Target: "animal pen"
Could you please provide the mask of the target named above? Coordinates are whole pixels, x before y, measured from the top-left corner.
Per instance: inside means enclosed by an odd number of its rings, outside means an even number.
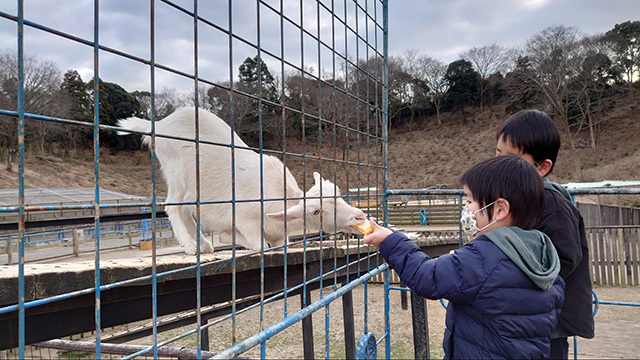
[[[406,288],[390,284],[393,274],[374,248],[363,245],[361,237],[337,231],[337,210],[330,211],[332,226],[323,226],[324,200],[319,213],[304,214],[304,230],[313,215],[321,217],[319,229],[288,237],[286,221],[284,227],[285,243],[274,245],[261,240],[258,251],[239,248],[235,226],[244,219],[234,210],[245,203],[259,204],[263,235],[266,203],[278,203],[286,210],[290,204],[332,198],[335,205],[340,197],[336,183],[363,190],[347,201],[373,218],[401,227],[447,225],[447,231],[436,234],[423,231],[418,240],[431,256],[442,255],[463,244],[458,224],[462,193],[457,189],[389,190],[387,183],[387,96],[388,0],[271,0],[211,2],[148,1],[148,54],[106,45],[100,42],[101,3],[95,0],[93,7],[93,38],[78,36],[30,19],[21,0],[13,11],[0,7],[0,18],[17,26],[18,83],[16,109],[0,109],[0,115],[18,123],[19,161],[18,204],[0,207],[3,214],[2,230],[18,230],[18,235],[5,238],[9,266],[0,267],[0,327],[7,336],[0,337],[0,351],[17,348],[16,358],[34,357],[33,349],[57,349],[88,353],[92,356],[203,358],[250,357],[272,358],[283,356],[279,347],[284,342],[297,343],[304,358],[318,357],[318,341],[323,342],[323,357],[376,358],[381,345],[386,359],[392,355],[393,331],[390,325],[390,295],[394,290],[406,295]],[[116,203],[105,200],[101,174],[100,130],[119,131],[124,129],[100,122],[99,82],[103,58],[134,63],[149,73],[151,131],[129,131],[134,134],[149,136],[152,169],[149,198]],[[93,133],[94,169],[93,199],[88,203],[47,205],[28,203],[25,199],[25,126],[26,122],[49,122],[76,129],[87,128]],[[25,107],[24,52],[38,52],[25,43],[25,37],[32,34],[71,43],[93,51],[93,122],[30,113]],[[262,193],[253,199],[225,198],[206,198],[211,189],[201,187],[200,165],[209,160],[199,154],[207,148],[224,148],[232,165],[229,183],[236,189],[236,154],[248,150],[260,155],[259,182],[264,185],[263,157],[273,156],[292,169],[304,191],[313,171],[332,183],[334,189],[314,197],[297,196],[268,197]],[[595,227],[592,245],[610,255],[604,261],[594,257],[594,279],[638,285],[639,222],[624,223],[621,209],[620,224],[595,224],[619,227],[620,245],[614,249],[609,241],[614,231]],[[89,226],[85,232],[93,244],[93,261],[84,263],[26,264],[25,258],[31,230],[67,226]],[[177,201],[160,198],[157,188],[159,167],[156,144],[166,138],[193,146],[196,197]],[[156,133],[158,79],[176,78],[189,82],[194,109],[193,138]],[[168,26],[155,20],[160,12],[186,18],[190,25],[192,54],[185,55],[189,62],[167,64],[156,58],[156,47],[161,41],[155,28]],[[196,256],[162,254],[158,245],[170,208],[194,208]],[[145,223],[149,225],[151,257],[145,258],[103,259],[106,233],[122,231],[121,224],[137,220],[134,230],[143,237]],[[224,93],[230,142],[212,142],[200,137],[200,109],[207,89]],[[227,206],[232,214],[232,242],[210,254],[203,253],[203,211],[217,205]],[[415,358],[429,358],[429,346],[424,299],[411,296]],[[222,82],[200,71],[212,39],[222,40],[224,52],[218,55],[228,78]],[[243,87],[235,70],[245,57],[257,59],[257,87]],[[238,144],[231,135],[247,115],[254,121],[255,144]],[[372,309],[368,283],[373,281],[384,283],[384,307]],[[277,69],[278,89],[265,87],[262,63]],[[296,338],[275,341],[276,336],[292,326],[302,327]],[[588,194],[639,194],[638,189],[582,192]],[[384,324],[371,324],[369,310],[384,313]],[[311,313],[324,313],[324,324],[312,323]],[[173,346],[176,341],[192,338],[191,347]],[[267,138],[281,140],[276,148],[264,146]],[[400,196],[429,196],[425,203]],[[152,340],[143,344],[123,344],[144,337]],[[291,307],[288,300],[299,296],[300,307]],[[278,315],[275,320],[264,315],[274,307]],[[90,341],[78,341],[76,334],[89,334]],[[241,328],[248,323],[256,325],[250,334]],[[325,334],[321,339],[314,338],[314,326]],[[341,311],[336,311],[333,301],[341,299]],[[123,330],[125,325],[144,322],[140,326]],[[11,250],[15,245],[19,254],[12,261]],[[330,320],[340,318],[339,330]],[[354,289],[362,290],[360,298],[353,295]],[[250,109],[241,114],[240,105]],[[284,87],[287,80],[296,87]]]
[[[304,357],[314,357],[311,312],[325,311],[325,356],[330,357],[329,317],[344,316],[345,357],[375,357],[376,346],[384,340],[389,358],[389,324],[373,336],[367,318],[367,280],[388,269],[376,252],[362,244],[362,238],[336,232],[336,227],[324,227],[297,237],[287,237],[288,226],[284,225],[285,244],[273,246],[262,240],[258,251],[238,249],[236,225],[245,220],[234,211],[245,203],[259,204],[264,234],[264,208],[271,202],[291,204],[333,197],[333,205],[343,200],[335,183],[340,179],[347,187],[372,185],[385,190],[387,122],[386,104],[387,0],[298,1],[271,1],[185,2],[162,0],[148,2],[148,51],[105,45],[100,36],[104,17],[99,10],[106,5],[96,0],[93,4],[93,39],[47,25],[47,20],[31,21],[23,0],[13,9],[0,9],[0,17],[17,25],[17,108],[0,110],[0,114],[18,123],[19,167],[18,204],[0,208],[8,220],[4,229],[16,228],[17,264],[3,269],[3,290],[3,298],[0,304],[0,327],[9,331],[1,340],[0,349],[18,348],[17,358],[34,355],[24,351],[27,346],[51,347],[71,345],[67,350],[89,351],[99,358],[108,354],[162,357],[236,357],[259,345],[261,358],[278,356],[277,348],[268,347],[270,338],[289,326],[301,322]],[[152,169],[149,200],[117,204],[101,201],[101,131],[124,130],[101,122],[100,77],[104,71],[103,59],[135,63],[149,73],[151,131],[130,131],[150,138]],[[54,123],[75,129],[88,128],[93,134],[95,196],[90,203],[48,205],[25,203],[25,124],[29,122]],[[93,122],[29,112],[25,105],[25,54],[39,51],[27,42],[33,34],[93,50]],[[93,224],[94,260],[90,264],[24,265],[29,230],[56,226]],[[155,146],[165,138],[193,146],[196,197],[182,201],[160,200],[157,189],[159,164]],[[158,82],[169,77],[191,82],[194,136],[187,138],[156,133]],[[105,224],[150,218],[152,257],[141,260],[101,260]],[[225,144],[201,139],[200,111],[208,89],[225,93],[230,135],[236,132],[236,126],[249,115],[259,136],[251,146],[230,138]],[[160,222],[172,208],[194,207],[197,255],[169,259],[158,254],[157,237]],[[287,167],[297,166],[302,189],[307,189],[307,175],[314,171],[334,189],[320,187],[320,197],[297,196],[265,197],[263,158],[276,157]],[[162,40],[157,29],[174,25],[155,21],[169,13],[191,23],[191,53],[183,56],[193,62],[164,63],[155,56]],[[203,197],[213,189],[201,189],[201,165],[209,160],[199,154],[216,146],[230,153],[232,197],[223,199]],[[223,204],[232,210],[232,243],[210,255],[204,254],[205,239],[201,236],[203,209]],[[234,162],[244,150],[259,154],[260,197],[236,199],[236,170],[243,166]],[[142,346],[122,345],[104,330],[141,320],[150,320],[152,343]],[[212,59],[202,54],[211,50],[213,40],[225,45],[218,57],[228,79],[221,81],[201,72],[201,64]],[[236,70],[245,56],[256,60],[257,86],[249,88],[240,84]],[[239,320],[252,308],[259,308],[258,332],[246,338],[239,337]],[[265,323],[264,310],[276,302],[282,308],[279,321]],[[172,342],[192,335],[197,339],[190,350],[171,347]],[[280,88],[267,87],[265,64],[275,69]],[[212,337],[208,330],[220,322],[230,323],[230,332]],[[162,331],[191,324],[189,331],[161,340]],[[93,337],[91,343],[54,339],[90,332]],[[362,206],[368,217],[383,218],[382,207]],[[277,151],[264,146],[265,134],[281,139]],[[302,310],[287,308],[287,298],[300,295]],[[344,314],[331,314],[331,301],[341,298]],[[215,353],[209,351],[210,340],[223,342],[226,350]],[[384,201],[384,192],[367,192],[365,200]],[[304,214],[305,231],[308,217],[338,213],[325,208],[318,213]],[[354,300],[350,290],[362,285],[364,298]],[[12,236],[7,237],[6,250],[11,264]],[[354,308],[364,308],[363,319],[354,319]],[[311,290],[320,290],[320,300],[311,302]],[[292,151],[287,138],[296,138],[298,146]],[[178,320],[164,321],[169,314],[179,314]],[[241,104],[250,110],[237,118]],[[356,327],[363,335],[356,345]],[[296,88],[285,88],[285,81],[291,81]],[[384,312],[388,320],[388,301]]]

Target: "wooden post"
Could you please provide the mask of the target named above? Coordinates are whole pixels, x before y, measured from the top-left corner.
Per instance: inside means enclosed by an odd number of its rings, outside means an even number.
[[[625,285],[633,285],[632,263],[631,262],[631,248],[630,244],[631,232],[632,229],[628,228],[626,229],[622,229],[623,233],[624,255],[624,268],[626,276],[626,280],[627,280]]]
[[[128,243],[128,248],[131,249],[133,248],[132,243],[131,224],[128,224],[127,229],[127,234],[129,245]]]
[[[12,263],[12,257],[11,246],[12,242],[11,239],[11,235],[8,235],[7,240],[6,248],[7,256],[7,265],[11,265]]]
[[[411,292],[412,315],[414,347],[414,353],[415,359],[430,359],[429,339],[427,310],[426,305],[426,300],[413,292]]]
[[[210,350],[209,337],[209,329],[208,327],[203,330],[201,330],[201,350],[205,351],[209,351]],[[209,322],[206,320],[204,321],[205,325]]]
[[[639,269],[638,248],[640,237],[640,232],[638,228],[634,229],[635,233],[631,238],[631,242],[630,245],[632,249],[633,268],[634,278],[634,285],[639,285],[640,281],[639,276],[640,278]]]
[[[617,229],[613,228],[610,231],[611,247],[612,257],[612,261],[613,267],[612,265],[613,285],[620,285],[622,279],[619,266],[618,247],[618,233]]]
[[[605,250],[607,269],[607,279],[608,285],[614,286],[613,268],[611,239],[610,238],[610,229],[606,228],[604,230]]]
[[[408,310],[408,304],[407,291],[400,291],[401,303],[401,309],[404,310]],[[399,284],[399,286],[405,288],[406,286],[401,280]]]
[[[602,285],[606,284],[606,258],[604,249],[603,230],[601,229],[597,229],[598,238],[599,256],[600,262],[601,284]]]
[[[314,350],[313,331],[312,316],[311,314],[302,319],[303,350],[304,359],[314,359]],[[306,296],[307,300],[305,304],[304,297],[304,292],[300,293],[301,308],[305,308],[307,306],[311,304],[311,297],[310,290],[306,290]]]
[[[79,255],[79,240],[80,234],[82,230],[80,229],[74,228],[73,227],[72,232],[73,252],[76,257],[80,256]]]
[[[342,296],[343,314],[344,327],[345,347],[345,357],[348,359],[355,359],[355,335],[354,316],[353,303],[352,292],[350,291]]]
[[[592,247],[590,252],[593,253],[594,263],[593,261],[594,267],[595,281],[597,285],[602,285],[600,269],[601,263],[600,264],[601,259],[599,249],[598,232],[596,228],[592,228],[588,231],[590,231]]]

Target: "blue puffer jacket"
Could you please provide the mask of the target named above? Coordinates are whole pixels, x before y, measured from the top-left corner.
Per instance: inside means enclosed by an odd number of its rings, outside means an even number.
[[[554,273],[545,286],[549,290],[544,290],[525,273],[532,269],[521,270],[502,249],[513,254],[512,248],[504,248],[504,243],[494,242],[484,235],[480,236],[453,253],[432,260],[416,244],[401,233],[396,232],[388,236],[380,245],[380,253],[396,271],[405,284],[419,295],[431,299],[446,298],[449,302],[446,318],[446,327],[443,345],[446,359],[484,359],[488,358],[539,359],[549,355],[549,335],[556,325],[564,299],[564,281]],[[525,254],[526,261],[544,259],[544,254]],[[552,246],[543,251],[553,251],[554,261],[559,262]]]

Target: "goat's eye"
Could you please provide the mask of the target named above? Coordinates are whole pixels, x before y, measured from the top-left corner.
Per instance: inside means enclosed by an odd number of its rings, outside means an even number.
[[[313,215],[320,215],[321,211],[322,210],[315,210],[313,213]]]

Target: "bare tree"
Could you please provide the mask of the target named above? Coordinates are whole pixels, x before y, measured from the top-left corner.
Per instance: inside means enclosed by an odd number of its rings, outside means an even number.
[[[177,94],[175,89],[165,87],[156,93],[155,98],[155,104],[157,120],[162,119],[172,113],[178,107],[184,105],[184,100]],[[135,91],[131,93],[136,97],[143,110],[145,119],[151,119],[151,93],[147,91]]]
[[[421,56],[419,62],[422,69],[422,78],[429,90],[429,94],[431,98],[436,111],[438,125],[442,124],[440,117],[440,110],[443,96],[446,92],[449,86],[445,78],[447,67],[445,63],[438,59],[428,56]]]
[[[530,72],[532,71],[530,61],[523,53],[514,51],[512,55],[514,58],[514,67],[513,71],[507,73],[502,84],[506,94],[506,110],[510,112],[515,112],[520,110],[529,108],[531,104],[540,102],[541,92],[535,82],[531,80]]]
[[[426,69],[424,68],[421,60],[422,58],[416,50],[407,50],[402,58],[403,68],[405,73],[408,74],[408,81],[406,85],[407,89],[406,94],[407,95],[408,107],[410,111],[409,130],[411,131],[416,111],[427,106],[429,102],[429,88],[425,80],[426,76]]]
[[[480,47],[473,47],[465,52],[460,54],[461,58],[472,63],[473,66],[480,76],[479,80],[480,102],[481,110],[483,110],[485,94],[487,90],[491,85],[489,81],[490,76],[498,72],[504,72],[508,61],[508,52],[506,48],[494,43],[495,44],[487,45]]]
[[[611,88],[610,83],[621,80],[615,78],[620,76],[619,72],[615,71],[612,59],[615,55],[612,45],[602,34],[584,37],[580,43],[583,60],[572,89],[572,102],[579,110],[580,114],[579,119],[573,123],[574,133],[578,133],[585,127],[589,129],[590,146],[595,149],[599,132],[599,125],[610,102],[607,96]]]
[[[24,72],[24,112],[50,116],[59,116],[63,110],[60,101],[59,91],[62,78],[57,66],[51,61],[34,56],[26,55],[23,60]],[[4,50],[0,55],[0,107],[7,109],[17,109],[18,64],[17,53]],[[7,149],[7,170],[11,171],[13,158],[17,151],[18,140],[17,135],[17,118],[3,117],[0,120],[0,134]],[[36,142],[40,150],[44,151],[47,138],[54,135],[58,128],[48,121],[36,120],[26,122],[26,138]]]
[[[411,97],[409,94],[410,88],[409,84],[410,80],[410,76],[404,67],[403,58],[393,56],[388,59],[388,96],[389,124],[405,110],[409,108],[410,99]]]
[[[577,28],[557,25],[545,29],[528,40],[523,51],[529,66],[519,74],[532,82],[541,92],[559,121],[561,127],[567,139],[575,156],[576,143],[572,132],[569,113],[571,98],[571,86],[579,71],[583,56],[580,45],[580,35]],[[574,161],[576,165],[576,171],[581,178],[581,165],[578,157],[574,156]]]

